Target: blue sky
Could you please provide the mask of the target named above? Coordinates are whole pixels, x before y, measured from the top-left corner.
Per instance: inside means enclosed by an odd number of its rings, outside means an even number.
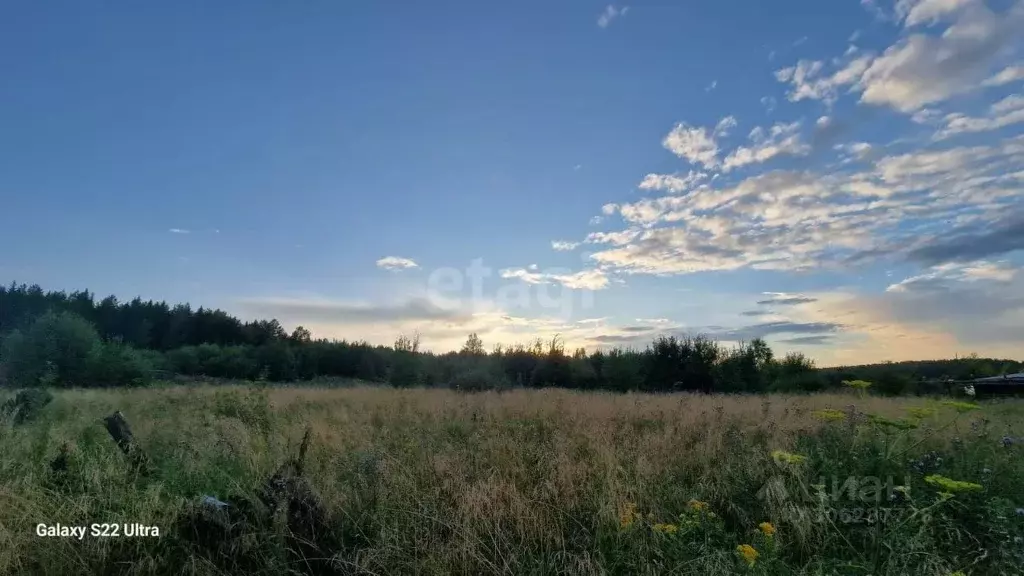
[[[928,0],[800,2],[553,3],[194,2],[94,5],[70,2],[6,5],[0,18],[0,244],[0,280],[222,307],[245,318],[275,316],[288,326],[304,324],[318,335],[390,342],[400,333],[419,332],[426,347],[449,350],[477,330],[487,345],[561,334],[571,346],[642,345],[660,333],[707,332],[727,342],[764,336],[780,350],[801,350],[825,364],[949,356],[966,352],[1018,357],[1024,340],[1024,274],[1019,273],[1024,245],[1024,54],[1024,0]],[[474,260],[490,271],[471,289]]]

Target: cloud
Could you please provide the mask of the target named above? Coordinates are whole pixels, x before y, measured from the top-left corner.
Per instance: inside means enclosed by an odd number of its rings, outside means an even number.
[[[678,194],[684,192],[689,191],[708,178],[708,173],[690,170],[686,175],[681,176],[677,174],[670,175],[660,174],[647,174],[637,187],[642,190],[660,190]]]
[[[876,0],[861,0],[860,3],[862,7],[866,10],[877,20],[883,22],[890,21],[893,17],[884,11],[878,4]]]
[[[749,137],[753,144],[748,147],[740,146],[725,158],[722,168],[726,171],[756,163],[762,163],[781,155],[806,155],[810,150],[809,146],[801,142],[799,133],[800,123],[795,122],[787,124],[778,123],[771,127],[767,135],[759,126],[751,132]]]
[[[946,138],[958,134],[980,132],[995,130],[1018,123],[1024,122],[1024,95],[1014,94],[990,105],[987,116],[980,117],[970,117],[963,114],[955,113],[947,115],[944,119],[947,126],[937,134],[937,138]]]
[[[1017,357],[1024,341],[1020,327],[1024,319],[1024,275],[1019,274],[1019,267],[1008,263],[987,262],[970,265],[940,266],[895,284],[880,293],[848,292],[818,293],[819,302],[803,310],[808,321],[819,319],[837,319],[845,325],[843,344],[821,353],[833,363],[843,363],[905,359],[928,359],[984,350],[985,354],[997,357]]]
[[[719,152],[717,138],[726,136],[738,123],[733,116],[726,116],[720,120],[714,129],[709,132],[706,127],[694,127],[684,123],[678,123],[663,140],[662,145],[670,151],[693,164],[699,164],[709,169],[714,168],[719,164],[718,156]]]
[[[966,7],[977,3],[976,0],[897,0],[895,7],[895,14],[898,20],[902,20],[907,27],[923,24],[935,23],[942,17],[958,12]]]
[[[335,323],[363,323],[388,322],[406,320],[433,320],[460,323],[466,323],[472,318],[472,314],[463,309],[441,307],[427,298],[414,299],[398,304],[370,304],[350,303],[322,300],[287,298],[252,298],[243,300],[240,304],[246,309],[263,317],[286,318],[294,322],[313,321]]]
[[[874,149],[872,145],[866,142],[851,142],[849,143],[834,145],[834,149],[843,153],[847,159],[854,160],[861,160],[865,159],[871,154]]]
[[[838,99],[840,89],[855,82],[867,71],[873,56],[865,55],[850,61],[841,69],[829,76],[825,77],[820,76],[824,66],[823,61],[800,60],[795,66],[778,70],[775,75],[780,82],[792,84],[792,88],[787,94],[787,99],[792,102],[796,102],[807,99],[821,100],[830,105]]]
[[[768,310],[750,310],[748,311],[744,311],[740,312],[740,315],[750,317],[764,316],[773,314],[773,312]]]
[[[982,85],[986,87],[1001,86],[1007,84],[1024,80],[1024,65],[1016,65],[1004,68],[1003,70],[984,81]]]
[[[376,267],[393,271],[397,271],[406,269],[417,268],[418,264],[411,259],[393,256],[387,256],[376,261]]]
[[[760,103],[764,106],[766,113],[770,114],[776,109],[777,103],[776,99],[774,97],[766,96],[760,99]]]
[[[764,294],[772,297],[764,300],[757,301],[757,305],[792,305],[809,303],[817,301],[817,299],[812,297],[782,293],[769,293]]]
[[[793,42],[792,46],[794,47],[798,47],[803,44],[806,43],[809,38],[808,36],[804,36],[800,38]]]
[[[532,271],[528,269],[518,268],[500,270],[500,277],[507,279],[517,279],[528,284],[542,284],[557,283],[571,289],[599,290],[608,287],[609,279],[601,269],[591,269],[579,271],[574,273],[549,271],[545,272]]]
[[[717,80],[713,80],[705,89],[706,92],[710,92],[716,88],[718,83]]]
[[[752,340],[756,338],[765,338],[780,334],[812,334],[816,335],[833,333],[841,330],[843,325],[831,322],[810,322],[806,323],[787,321],[775,321],[728,329],[707,332],[707,335],[714,339],[735,342]]]
[[[580,244],[579,242],[563,241],[552,241],[551,245],[553,250],[560,251],[571,251],[576,249]]]
[[[1024,249],[1024,211],[1009,214],[994,224],[982,222],[969,224],[937,237],[924,245],[912,249],[908,254],[909,259],[929,265],[950,262],[967,262],[1004,254]]]
[[[599,16],[597,20],[598,27],[606,28],[617,18],[625,16],[630,7],[626,6],[619,8],[613,5],[609,4]]]
[[[987,81],[1000,76],[990,77],[992,67],[1015,49],[1014,44],[1024,23],[1024,2],[1017,1],[1003,13],[995,13],[979,0],[925,0],[898,3],[896,18],[903,19],[909,28],[922,23],[953,19],[951,24],[939,35],[916,32],[906,35],[879,55],[866,54],[847,63],[832,75],[823,76],[823,62],[802,60],[794,66],[776,72],[777,80],[792,84],[789,100],[816,99],[830,104],[836,101],[840,88],[860,92],[862,103],[889,107],[909,115],[922,108],[977,89]],[[1011,71],[1004,77],[1013,78],[1017,72]]]
[[[834,342],[834,337],[829,335],[817,335],[813,336],[806,336],[783,339],[779,341],[784,344],[807,345],[813,345],[813,346],[830,344]]]
[[[190,234],[190,230],[177,228],[171,228],[168,232],[175,234]]]

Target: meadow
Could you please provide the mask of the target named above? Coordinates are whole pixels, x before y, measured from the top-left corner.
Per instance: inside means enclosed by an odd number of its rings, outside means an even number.
[[[1024,574],[1024,401],[960,402],[940,399],[875,397],[856,391],[806,395],[623,394],[552,389],[465,393],[450,390],[361,386],[347,388],[167,385],[132,389],[65,389],[29,422],[0,424],[0,574],[306,574],[736,574],[963,575]],[[326,516],[315,541],[300,541],[289,526],[290,511],[257,514],[260,491],[283,462],[295,456],[307,428],[311,433],[302,473]],[[86,527],[94,523],[124,523],[158,527],[158,537],[42,537],[35,534],[39,523]],[[133,468],[106,431],[101,418],[121,409],[150,461],[145,471]],[[230,529],[216,533],[200,521],[204,494],[249,512],[231,516]]]

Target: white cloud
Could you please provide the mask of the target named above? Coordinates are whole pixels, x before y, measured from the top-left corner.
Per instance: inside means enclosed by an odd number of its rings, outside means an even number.
[[[934,23],[942,18],[958,12],[968,6],[977,4],[977,0],[898,0],[895,6],[896,19],[903,20],[905,26],[909,27],[921,24],[929,24]]]
[[[854,83],[868,67],[872,59],[871,55],[864,55],[849,62],[841,69],[830,76],[819,77],[824,65],[821,61],[800,60],[795,66],[776,71],[775,75],[778,80],[792,85],[792,89],[787,93],[787,97],[790,101],[795,102],[807,99],[821,100],[831,105],[838,99],[839,88]]]
[[[571,251],[575,249],[579,246],[579,242],[563,241],[552,241],[551,245],[554,250],[559,251]]]
[[[613,5],[609,4],[599,16],[597,20],[598,27],[607,28],[614,20],[627,14],[629,7],[627,6],[620,8]]]
[[[849,159],[861,160],[867,158],[873,149],[872,145],[866,142],[852,142],[848,143],[835,145],[834,149],[844,154]]]
[[[767,136],[759,127],[750,133],[750,138],[754,145],[748,147],[740,146],[725,158],[722,166],[725,171],[756,163],[762,163],[780,155],[802,155],[808,153],[810,149],[807,145],[801,142],[799,132],[800,122],[787,123],[789,124],[778,123],[771,127]]]
[[[175,234],[189,234],[191,230],[176,228],[171,228],[168,232]]]
[[[393,256],[387,256],[376,261],[376,267],[384,269],[394,271],[415,268],[419,267],[417,263],[411,259]]]
[[[841,88],[859,92],[863,103],[888,107],[910,114],[923,108],[975,90],[984,85],[1010,81],[1018,74],[1012,67],[991,77],[992,67],[1015,50],[1020,28],[1024,28],[1024,2],[1018,1],[1002,13],[995,13],[982,2],[975,0],[923,0],[900,3],[896,17],[905,19],[907,26],[953,18],[952,23],[939,34],[916,32],[906,35],[879,55],[865,54],[847,63],[831,75],[823,75],[823,62],[801,60],[794,66],[776,72],[777,80],[793,85],[787,97],[792,101],[815,99],[830,104],[835,101]]]
[[[688,191],[698,186],[700,183],[708,178],[708,173],[690,170],[686,175],[647,174],[638,186],[639,189],[646,190],[659,190],[668,191],[674,193],[680,193]]]
[[[883,22],[890,20],[892,17],[888,14],[877,4],[876,0],[861,0],[861,6],[866,10],[877,20]]]
[[[541,272],[520,268],[500,270],[500,277],[507,279],[516,279],[529,284],[540,284],[557,283],[572,289],[598,290],[608,287],[609,280],[603,271],[598,269],[589,269],[572,273],[568,272],[553,271]]]
[[[696,128],[684,123],[678,123],[663,140],[663,146],[671,152],[693,164],[699,164],[707,168],[713,168],[717,166],[719,149],[713,133],[709,133],[705,127]]]
[[[708,185],[695,194],[673,194],[617,205],[617,212],[629,226],[623,230],[593,233],[586,238],[587,243],[605,245],[589,257],[608,270],[661,275],[744,268],[787,270],[806,270],[830,266],[847,268],[846,259],[875,254],[872,258],[903,258],[954,226],[992,220],[1024,199],[1024,135],[987,146],[943,148],[881,157],[869,142],[842,144],[840,151],[857,157],[863,163],[860,171],[823,174],[811,171],[773,171],[752,176],[732,185]],[[754,140],[771,142],[767,134],[754,132]]]
[[[983,86],[989,87],[996,86],[1001,86],[1007,84],[1024,80],[1024,66],[1020,65],[1006,67],[1001,71],[983,82]]]
[[[718,83],[717,80],[713,80],[705,89],[706,92],[710,92],[716,88]]]
[[[936,136],[940,139],[963,133],[981,132],[995,130],[1018,123],[1024,123],[1024,95],[1014,94],[1003,99],[991,105],[986,116],[982,117],[971,117],[957,113],[947,115],[944,119],[947,126]]]
[[[777,101],[774,97],[766,96],[760,99],[761,104],[765,109],[768,114],[772,113],[775,109],[777,105]]]
[[[913,113],[911,117],[912,121],[919,124],[933,124],[940,120],[942,116],[941,111],[931,108],[923,108]]]

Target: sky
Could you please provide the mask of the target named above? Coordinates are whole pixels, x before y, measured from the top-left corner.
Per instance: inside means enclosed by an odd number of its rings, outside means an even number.
[[[704,333],[729,345],[763,336],[778,352],[801,351],[823,365],[939,358],[971,353],[1024,360],[1024,0],[858,0],[562,2],[196,1],[5,3],[0,15],[0,281],[215,307],[248,319],[277,317],[288,329],[303,324],[317,336],[391,344],[399,334],[418,334],[425,350],[455,350],[475,331],[489,347],[558,335],[569,348],[643,347],[658,335]]]

